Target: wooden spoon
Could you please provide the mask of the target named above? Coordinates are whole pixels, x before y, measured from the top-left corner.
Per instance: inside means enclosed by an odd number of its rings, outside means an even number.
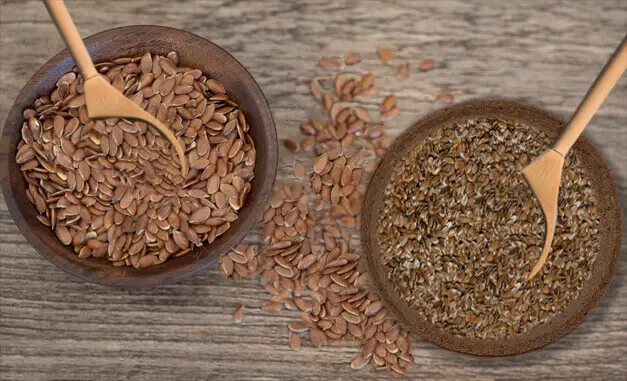
[[[180,160],[182,176],[186,176],[189,168],[183,147],[171,131],[154,117],[142,109],[127,98],[104,79],[97,71],[65,5],[63,0],[45,0],[45,4],[50,14],[67,45],[74,60],[84,80],[84,91],[88,116],[93,119],[101,119],[117,117],[144,121],[156,127],[169,141],[175,149]]]
[[[523,175],[535,194],[541,206],[545,216],[546,227],[545,244],[540,258],[528,276],[528,280],[534,277],[543,267],[550,251],[557,219],[558,195],[564,159],[589,122],[622,74],[627,68],[627,35],[618,47],[589,90],[565,129],[556,140],[551,148],[546,151],[522,170]]]

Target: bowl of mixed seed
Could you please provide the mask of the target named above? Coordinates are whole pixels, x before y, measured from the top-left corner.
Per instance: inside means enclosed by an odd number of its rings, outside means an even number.
[[[610,171],[600,154],[585,138],[581,138],[566,159],[558,205],[557,229],[548,264],[538,276],[528,280],[528,275],[539,257],[544,243],[545,223],[542,211],[520,170],[547,148],[565,124],[560,118],[536,107],[505,100],[478,100],[453,105],[425,117],[395,141],[373,175],[364,202],[361,239],[374,283],[388,306],[412,330],[440,346],[464,353],[488,356],[517,354],[535,349],[554,341],[579,325],[606,291],[617,266],[621,240],[621,215],[616,190]]]

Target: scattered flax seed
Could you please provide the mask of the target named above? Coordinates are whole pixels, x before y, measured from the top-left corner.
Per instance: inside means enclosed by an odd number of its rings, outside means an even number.
[[[225,276],[232,278],[244,278],[258,271],[259,263],[258,253],[255,247],[243,244],[237,245],[226,254],[220,258],[220,268]],[[206,223],[213,223],[210,218]]]
[[[542,250],[544,239],[544,215],[531,190],[520,173],[521,169],[548,147],[552,140],[550,136],[532,127],[513,121],[482,119],[459,122],[435,132],[417,144],[398,166],[385,190],[378,230],[383,262],[388,271],[388,277],[401,296],[434,325],[458,336],[494,340],[523,333],[540,324],[545,324],[574,300],[591,274],[599,247],[600,210],[587,174],[573,152],[566,157],[559,200],[556,233],[548,265],[544,271],[531,281],[526,279]],[[388,330],[385,341],[392,341],[397,333]],[[372,303],[365,312],[374,313]],[[406,345],[397,340],[398,348]]]
[[[360,355],[353,360],[350,365],[353,370],[360,370],[366,367],[368,364],[370,360],[370,356],[366,357],[362,355]]]
[[[334,56],[332,57],[321,57],[319,61],[319,66],[324,69],[326,70],[333,71],[339,70],[342,64],[342,60],[340,57]]]
[[[450,92],[446,92],[437,96],[437,101],[448,103],[451,103],[454,99],[454,95]]]
[[[435,68],[436,62],[432,59],[424,59],[419,62],[417,66],[418,70],[423,72],[428,71],[434,68]]]
[[[309,328],[307,324],[301,321],[294,321],[288,325],[288,329],[293,332],[302,333],[303,333],[309,330]]]
[[[397,102],[395,95],[391,94],[391,95],[386,96],[382,102],[380,109],[381,114],[384,114],[389,111],[396,106],[396,102]]]
[[[306,169],[304,165],[300,162],[296,160],[294,160],[293,165],[294,176],[300,179],[304,179],[306,176]]]
[[[369,113],[366,109],[362,107],[359,107],[354,110],[354,111],[357,118],[365,122],[372,122],[372,118]]]
[[[223,256],[220,261],[220,267],[222,271],[225,276],[230,277],[233,273],[233,268],[234,264],[232,260],[228,257],[227,256]]]
[[[375,75],[372,73],[367,73],[363,75],[361,81],[362,86],[365,88],[369,87],[374,84]]]
[[[282,306],[281,303],[273,301],[270,301],[263,303],[261,309],[263,312],[270,313],[276,313],[282,310]]]
[[[239,304],[235,309],[233,315],[233,319],[236,324],[240,324],[243,321],[244,317],[244,306],[243,304]]]
[[[317,79],[312,79],[310,83],[310,91],[312,95],[316,98],[320,98],[322,96],[323,90]]]
[[[290,331],[288,335],[288,339],[290,347],[294,350],[299,350],[301,347],[301,342],[300,335],[294,331]]]
[[[400,108],[396,105],[394,105],[391,109],[383,113],[382,116],[386,118],[391,118],[397,116],[400,112]]]
[[[409,61],[404,63],[400,64],[396,67],[396,77],[401,78],[403,78],[408,77],[410,70],[410,65]]]
[[[321,100],[322,106],[328,111],[332,107],[333,103],[333,95],[329,92],[327,92],[323,94]]]
[[[290,151],[290,152],[294,152],[298,150],[298,144],[292,140],[290,139],[284,139],[283,142],[284,147]]]
[[[344,63],[347,65],[353,65],[359,63],[361,60],[361,54],[358,52],[347,52],[344,57]]]
[[[322,174],[322,173],[325,169],[328,163],[328,154],[325,152],[316,159],[313,166],[313,171],[317,174]]]
[[[362,250],[352,237],[358,233],[362,195],[370,173],[375,169],[377,160],[384,154],[391,141],[385,134],[385,121],[374,120],[361,98],[376,93],[373,73],[340,72],[316,78],[309,84],[312,94],[328,113],[324,118],[310,118],[301,122],[298,127],[304,138],[299,143],[300,153],[309,155],[305,162],[301,157],[293,161],[294,178],[288,183],[276,184],[268,207],[263,215],[258,270],[261,284],[270,296],[260,309],[266,313],[277,313],[285,309],[286,313],[298,314],[300,320],[288,323],[290,347],[296,350],[301,347],[301,335],[308,336],[312,346],[359,344],[362,353],[351,362],[351,368],[357,370],[369,367],[401,376],[413,362],[407,330],[401,327],[383,305],[377,294],[369,290],[369,277],[366,265],[360,259]],[[238,252],[224,256],[220,265],[234,275],[245,259]],[[396,106],[395,99],[386,112],[393,113]]]
[[[391,64],[393,56],[391,50],[383,46],[377,46],[377,51],[379,58],[383,64],[387,65]]]
[[[366,173],[373,170],[375,161],[383,154],[389,145],[389,139],[385,136],[383,123],[374,121],[362,103],[343,101],[341,97],[365,89],[374,89],[374,74],[355,76],[345,73],[337,73],[332,79],[324,89],[333,104],[327,108],[329,115],[328,121],[312,117],[298,125],[305,138],[301,143],[302,150],[313,154],[309,165],[303,165],[312,169],[299,183],[277,185],[263,219],[262,240],[263,241],[261,283],[274,296],[262,306],[264,310],[279,308],[282,302],[288,310],[298,310],[302,320],[300,324],[290,323],[290,332],[308,334],[313,346],[332,345],[355,342],[362,344],[362,359],[353,364],[353,368],[360,369],[374,363],[373,367],[381,369],[396,367],[402,373],[411,362],[402,360],[411,358],[406,329],[400,329],[393,318],[383,306],[377,295],[367,290],[368,280],[367,269],[360,261],[359,247],[350,244],[358,226],[362,194],[367,177]],[[383,357],[375,358],[372,351],[378,342],[375,335],[391,342]],[[296,162],[293,167],[300,176],[304,171]]]

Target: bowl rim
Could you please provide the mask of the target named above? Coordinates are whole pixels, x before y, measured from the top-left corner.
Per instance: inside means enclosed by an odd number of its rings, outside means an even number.
[[[15,198],[25,198],[24,194],[17,194],[10,180],[12,160],[14,156],[10,131],[21,126],[24,120],[22,113],[25,106],[32,106],[26,100],[31,94],[36,99],[41,93],[34,93],[46,74],[70,62],[73,67],[74,62],[67,48],[57,53],[38,69],[25,84],[15,100],[7,116],[0,143],[0,180],[4,198],[10,213],[19,230],[33,248],[42,256],[59,268],[83,280],[101,285],[125,288],[144,288],[177,282],[204,270],[218,261],[221,254],[242,241],[258,222],[270,198],[278,167],[278,139],[275,124],[269,104],[259,85],[247,69],[234,57],[220,46],[196,34],[179,29],[156,25],[134,25],[113,28],[99,32],[83,39],[91,55],[100,50],[103,42],[111,43],[128,35],[143,35],[148,34],[155,38],[162,37],[161,44],[169,44],[182,38],[203,44],[215,54],[214,58],[226,60],[230,64],[229,71],[237,70],[260,115],[257,124],[263,128],[263,134],[267,141],[268,156],[263,160],[265,174],[264,178],[255,177],[253,186],[259,195],[255,203],[250,203],[251,213],[237,228],[227,240],[218,242],[220,238],[213,243],[203,247],[220,248],[200,255],[201,247],[180,258],[173,258],[165,262],[160,270],[154,270],[162,265],[141,269],[131,269],[126,266],[116,267],[109,263],[105,266],[84,262],[80,263],[57,252],[44,242],[25,219],[25,215]],[[173,266],[174,261],[188,257],[193,258]],[[132,275],[121,276],[128,269]],[[63,74],[66,70],[58,73]]]
[[[477,356],[504,356],[518,354],[534,350],[555,341],[578,326],[597,305],[602,296],[606,293],[618,265],[622,236],[622,220],[616,188],[610,170],[602,156],[585,137],[581,137],[573,147],[592,179],[592,185],[601,211],[600,236],[600,249],[590,277],[576,298],[559,314],[526,332],[502,339],[486,340],[458,337],[435,326],[419,315],[396,291],[385,275],[386,271],[378,259],[380,255],[377,232],[379,212],[385,189],[398,161],[406,156],[415,142],[423,139],[434,131],[460,120],[482,117],[492,117],[518,120],[542,129],[555,137],[566,125],[560,117],[534,106],[504,99],[476,99],[452,105],[433,112],[418,121],[397,138],[390,147],[378,165],[370,180],[362,206],[361,233],[361,242],[365,260],[373,282],[385,305],[413,332],[433,343],[449,350]]]

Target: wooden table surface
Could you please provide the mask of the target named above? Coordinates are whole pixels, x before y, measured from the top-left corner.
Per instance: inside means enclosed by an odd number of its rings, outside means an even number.
[[[438,1],[385,0],[375,1],[216,1],[190,0],[173,2],[156,0],[69,1],[68,6],[83,36],[114,27],[133,24],[159,24],[184,29],[208,38],[227,49],[249,69],[264,91],[273,110],[280,138],[299,137],[297,123],[318,109],[304,84],[318,69],[314,68],[320,55],[339,55],[348,50],[361,51],[365,58],[359,69],[377,72],[379,94],[371,99],[373,110],[384,93],[395,92],[402,110],[401,116],[387,125],[392,138],[415,120],[444,104],[433,100],[443,91],[452,91],[456,101],[480,97],[507,97],[535,104],[568,118],[627,29],[627,3],[623,0],[532,0],[519,2],[446,0]],[[307,343],[299,352],[288,349],[286,323],[295,317],[288,311],[278,317],[264,315],[258,308],[266,295],[256,279],[233,283],[212,269],[177,284],[142,291],[122,291],[79,282],[47,262],[29,246],[14,225],[4,202],[0,200],[0,379],[5,380],[308,380],[387,379],[391,375],[369,371],[353,372],[347,364],[359,349],[353,347],[313,348]],[[627,245],[623,243],[620,267],[606,296],[581,326],[557,342],[534,352],[507,358],[475,358],[449,352],[416,338],[412,341],[416,362],[406,379],[543,380],[618,380],[627,370]],[[13,101],[32,73],[64,46],[40,1],[0,0],[0,126],[4,121]],[[610,162],[624,208],[627,201],[627,75],[617,85],[589,126],[587,134]],[[423,58],[433,58],[445,64],[442,68],[399,80],[376,60],[375,44],[387,44],[399,58],[414,63]],[[249,308],[243,325],[232,324],[231,311],[241,301]],[[287,174],[292,155],[282,148],[279,180]]]

